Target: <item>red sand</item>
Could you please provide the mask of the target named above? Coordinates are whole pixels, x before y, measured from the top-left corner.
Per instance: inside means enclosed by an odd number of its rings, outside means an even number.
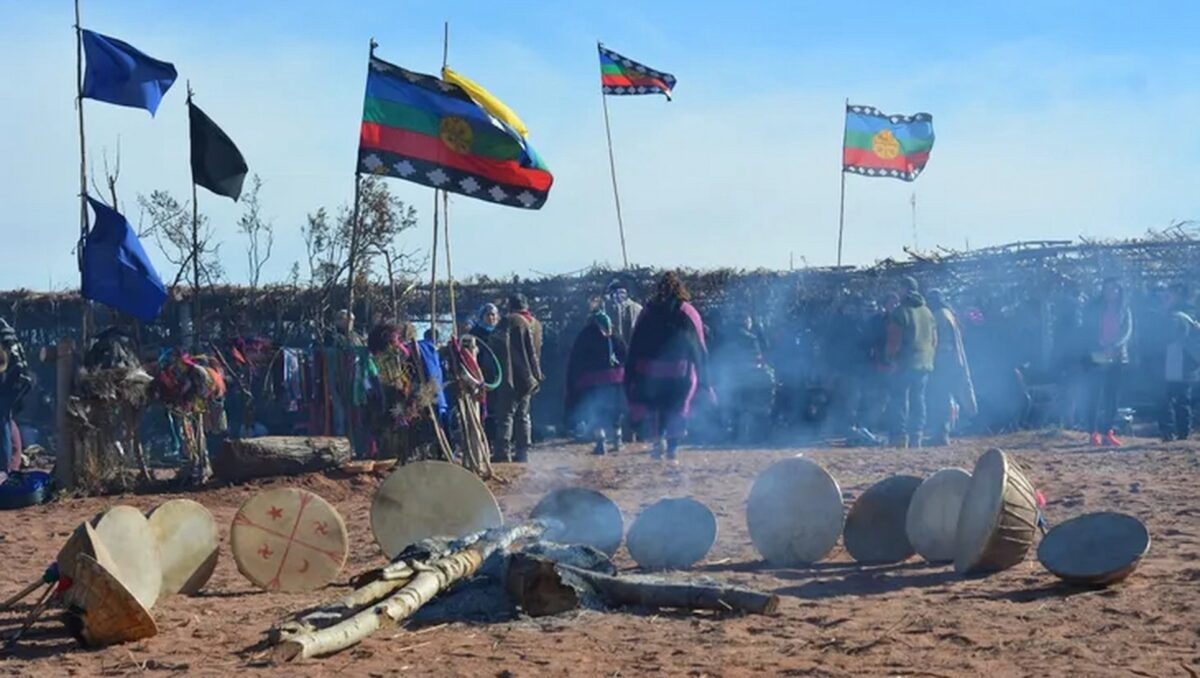
[[[707,503],[718,517],[720,534],[703,570],[713,577],[781,594],[784,603],[777,617],[725,616],[702,613],[587,612],[489,625],[459,623],[416,629],[387,629],[360,646],[332,657],[274,666],[262,642],[269,625],[289,612],[343,593],[342,587],[305,595],[260,593],[239,575],[227,551],[228,525],[240,503],[260,487],[296,484],[319,493],[341,509],[352,537],[352,552],[340,582],[384,561],[369,532],[368,511],[376,476],[334,480],[319,475],[188,494],[214,511],[227,544],[215,576],[201,597],[163,599],[153,611],[161,633],[152,639],[97,651],[79,650],[53,617],[40,622],[20,646],[0,661],[0,674],[82,676],[164,672],[185,675],[456,675],[460,676],[801,675],[995,676],[1026,675],[1200,676],[1200,501],[1195,488],[1200,469],[1200,445],[1136,441],[1119,451],[1093,451],[1067,436],[1021,434],[1001,439],[963,441],[950,448],[920,451],[804,450],[836,476],[849,500],[890,473],[927,474],[946,465],[969,468],[984,449],[995,444],[1014,454],[1049,500],[1046,512],[1051,525],[1084,512],[1116,509],[1145,520],[1154,539],[1149,557],[1130,580],[1110,590],[1080,592],[1064,588],[1033,559],[999,575],[964,581],[949,570],[913,560],[897,566],[859,568],[839,546],[828,561],[804,570],[769,570],[752,550],[745,526],[744,501],[758,471],[795,451],[685,450],[679,470],[669,470],[640,453],[594,459],[581,446],[537,450],[529,467],[503,466],[508,482],[493,484],[507,517],[521,519],[546,492],[571,483],[601,490],[617,501],[629,522],[640,508],[666,496],[691,495]],[[6,573],[0,592],[5,597],[39,576],[74,526],[110,503],[128,503],[147,510],[166,497],[151,495],[69,501],[8,513],[0,537],[0,560]],[[0,631],[7,634],[19,624],[23,608],[0,615]]]

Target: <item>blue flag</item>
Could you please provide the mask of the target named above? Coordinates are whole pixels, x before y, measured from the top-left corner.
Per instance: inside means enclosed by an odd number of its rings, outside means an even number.
[[[161,100],[177,78],[177,72],[172,64],[149,57],[125,42],[87,30],[82,30],[82,43],[86,57],[86,67],[83,89],[83,97],[123,106],[142,108],[154,115]]]
[[[95,221],[85,240],[82,268],[82,294],[85,298],[100,302],[147,322],[155,321],[167,296],[166,289],[144,250],[136,233],[124,216],[89,196],[88,200],[95,213]]]

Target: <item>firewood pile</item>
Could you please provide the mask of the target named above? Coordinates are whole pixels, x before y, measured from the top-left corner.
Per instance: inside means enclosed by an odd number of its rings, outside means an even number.
[[[475,578],[485,578],[505,588],[513,604],[531,616],[556,614],[582,607],[603,608],[625,606],[700,609],[772,615],[780,605],[778,596],[735,587],[655,577],[615,576],[616,570],[609,558],[590,546],[561,546],[542,541],[542,535],[555,524],[553,520],[534,520],[516,525],[495,528],[454,540],[432,537],[409,547],[384,568],[367,572],[354,579],[357,589],[337,600],[295,613],[277,624],[268,635],[277,662],[330,655],[359,643],[383,627],[403,623],[436,598],[459,596],[455,588]]]

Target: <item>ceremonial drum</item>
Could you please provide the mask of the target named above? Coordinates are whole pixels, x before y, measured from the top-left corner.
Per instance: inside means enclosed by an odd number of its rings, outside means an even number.
[[[842,531],[844,511],[841,491],[835,479],[819,465],[807,459],[798,456],[777,462],[759,474],[752,487],[747,505],[747,525],[753,543],[757,551],[771,564],[784,567],[810,564],[823,558],[833,549]]]
[[[86,553],[79,553],[76,559],[75,578],[71,586],[64,592],[64,602],[68,610],[68,627],[86,646],[99,647],[118,643],[138,640],[156,635],[158,631],[156,624],[146,608],[138,601],[137,597],[124,586],[119,578]]]
[[[1151,538],[1144,524],[1135,517],[1115,512],[1103,512],[1082,515],[1055,526],[1044,538],[1038,547],[1038,559],[1046,569],[1069,583],[1093,586],[1104,586],[1122,581],[1135,571],[1150,547]]]
[[[459,465],[443,461],[419,461],[399,467],[379,486],[371,506],[370,517],[371,528],[377,542],[389,560],[394,558],[410,545],[423,539],[441,536],[455,538],[502,525],[503,521],[498,503],[491,492],[479,477]]]
[[[161,504],[148,514],[149,525],[158,543],[162,572],[161,595],[183,594],[192,595],[198,592],[210,579],[215,569],[219,551],[219,534],[213,515],[202,505],[190,499],[174,499]]]
[[[157,600],[162,586],[163,577],[158,542],[145,515],[135,507],[121,505],[111,507],[92,520],[96,536],[112,559],[112,568],[108,570],[148,611]]]
[[[1000,571],[1012,567],[1025,559],[1037,532],[1037,520],[1038,512],[1034,489],[1016,463],[998,449],[993,448],[980,457],[973,470],[956,527],[955,570],[962,574]]]
[[[930,563],[943,563],[953,561],[955,556],[956,530],[961,507],[970,481],[970,474],[964,470],[956,468],[947,468],[938,471],[922,482],[913,495],[906,515],[905,532],[916,553]]]
[[[915,551],[906,534],[905,521],[912,497],[923,481],[920,477],[905,475],[897,475],[885,479],[870,487],[858,497],[847,514],[844,530],[843,541],[848,552],[857,562],[871,564],[886,564],[900,562],[912,556]]]
[[[531,514],[532,519],[548,518],[559,521],[562,525],[552,527],[543,535],[546,540],[567,545],[580,544],[592,546],[610,556],[614,554],[621,544],[624,528],[621,512],[614,502],[602,493],[584,488],[571,487],[555,490],[547,495],[536,505]]]
[[[717,534],[717,523],[714,515],[708,507],[693,498],[668,498],[655,503],[643,510],[634,521],[627,537],[627,547],[633,560],[645,570],[686,569],[703,559],[715,543]]]
[[[230,535],[231,552],[241,574],[258,587],[270,591],[298,592],[315,590],[326,586],[341,572],[348,554],[348,541],[344,521],[334,507],[314,493],[296,488],[280,488],[256,493],[241,506],[234,518]]]
[[[76,571],[79,555],[84,554],[98,562],[100,566],[111,572],[115,569],[115,564],[104,543],[100,540],[90,522],[84,522],[75,530],[56,556],[56,566],[61,576],[73,580],[77,578]]]

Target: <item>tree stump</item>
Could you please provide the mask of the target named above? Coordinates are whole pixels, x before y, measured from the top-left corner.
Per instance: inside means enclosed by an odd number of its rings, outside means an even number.
[[[351,459],[351,447],[348,439],[340,437],[302,437],[271,436],[266,437],[226,440],[220,453],[213,461],[213,469],[217,477],[230,482],[239,482],[260,478],[295,475],[337,467]]]

